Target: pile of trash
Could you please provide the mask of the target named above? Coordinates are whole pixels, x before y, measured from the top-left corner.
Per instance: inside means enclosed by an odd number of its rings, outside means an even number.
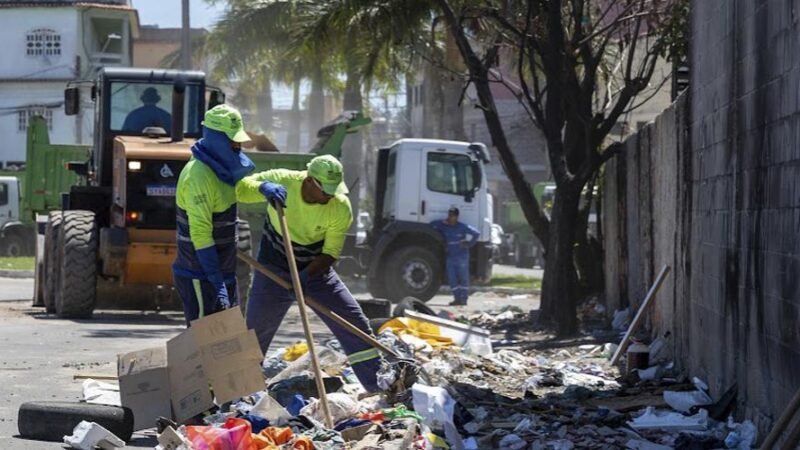
[[[652,366],[622,374],[608,362],[616,350],[615,343],[596,343],[545,349],[503,345],[504,328],[529,320],[522,310],[508,309],[464,317],[436,317],[411,311],[385,322],[376,332],[379,341],[401,355],[400,359],[387,358],[378,377],[383,392],[377,396],[364,391],[336,340],[315,344],[334,427],[326,427],[308,350],[305,342],[277,350],[263,358],[264,389],[216,407],[214,414],[198,415],[180,425],[166,418],[159,419],[158,450],[342,449],[558,449],[586,449],[751,448],[756,443],[756,430],[751,422],[737,423],[730,416],[732,403],[729,395],[714,403],[703,381],[696,378],[687,383],[668,361],[660,360]],[[96,423],[83,422],[64,441],[75,448],[94,448],[85,446],[89,435],[104,448],[117,448],[122,441]],[[112,384],[84,381],[85,395],[88,402],[120,402]],[[655,350],[664,343],[656,339],[648,348]]]

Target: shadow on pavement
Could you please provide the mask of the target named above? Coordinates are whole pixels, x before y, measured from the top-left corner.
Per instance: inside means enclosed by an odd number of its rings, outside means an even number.
[[[103,311],[95,312],[91,319],[65,319],[57,317],[55,314],[49,314],[43,311],[30,311],[25,313],[31,317],[40,320],[51,320],[70,321],[75,323],[96,324],[104,324],[127,323],[141,325],[173,325],[178,326],[185,323],[182,313],[173,311],[165,312],[118,311]]]

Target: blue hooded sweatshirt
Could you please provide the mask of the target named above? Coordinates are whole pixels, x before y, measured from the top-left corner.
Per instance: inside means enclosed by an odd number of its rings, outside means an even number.
[[[255,169],[255,165],[246,155],[241,152],[235,152],[231,151],[230,140],[224,132],[213,130],[203,126],[203,137],[195,143],[191,150],[194,157],[210,167],[221,181],[231,186],[235,186],[237,182]]]

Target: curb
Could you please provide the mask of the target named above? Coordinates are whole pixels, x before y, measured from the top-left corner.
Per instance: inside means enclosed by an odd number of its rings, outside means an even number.
[[[25,279],[31,278],[31,279],[35,277],[34,271],[12,270],[0,270],[0,277],[4,278]]]
[[[487,292],[509,295],[518,295],[522,294],[533,295],[541,295],[541,290],[537,289],[502,287],[474,286],[469,289],[470,293]],[[452,293],[451,289],[446,286],[439,290],[439,295],[448,295]]]

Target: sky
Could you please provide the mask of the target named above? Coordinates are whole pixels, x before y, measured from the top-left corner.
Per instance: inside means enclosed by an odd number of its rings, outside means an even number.
[[[131,0],[132,6],[138,10],[139,17],[141,25],[151,25],[155,24],[162,28],[172,28],[181,26],[181,0]],[[210,29],[221,14],[224,9],[224,2],[218,2],[219,4],[211,6],[203,0],[190,0],[190,23],[193,28],[201,27]]]

